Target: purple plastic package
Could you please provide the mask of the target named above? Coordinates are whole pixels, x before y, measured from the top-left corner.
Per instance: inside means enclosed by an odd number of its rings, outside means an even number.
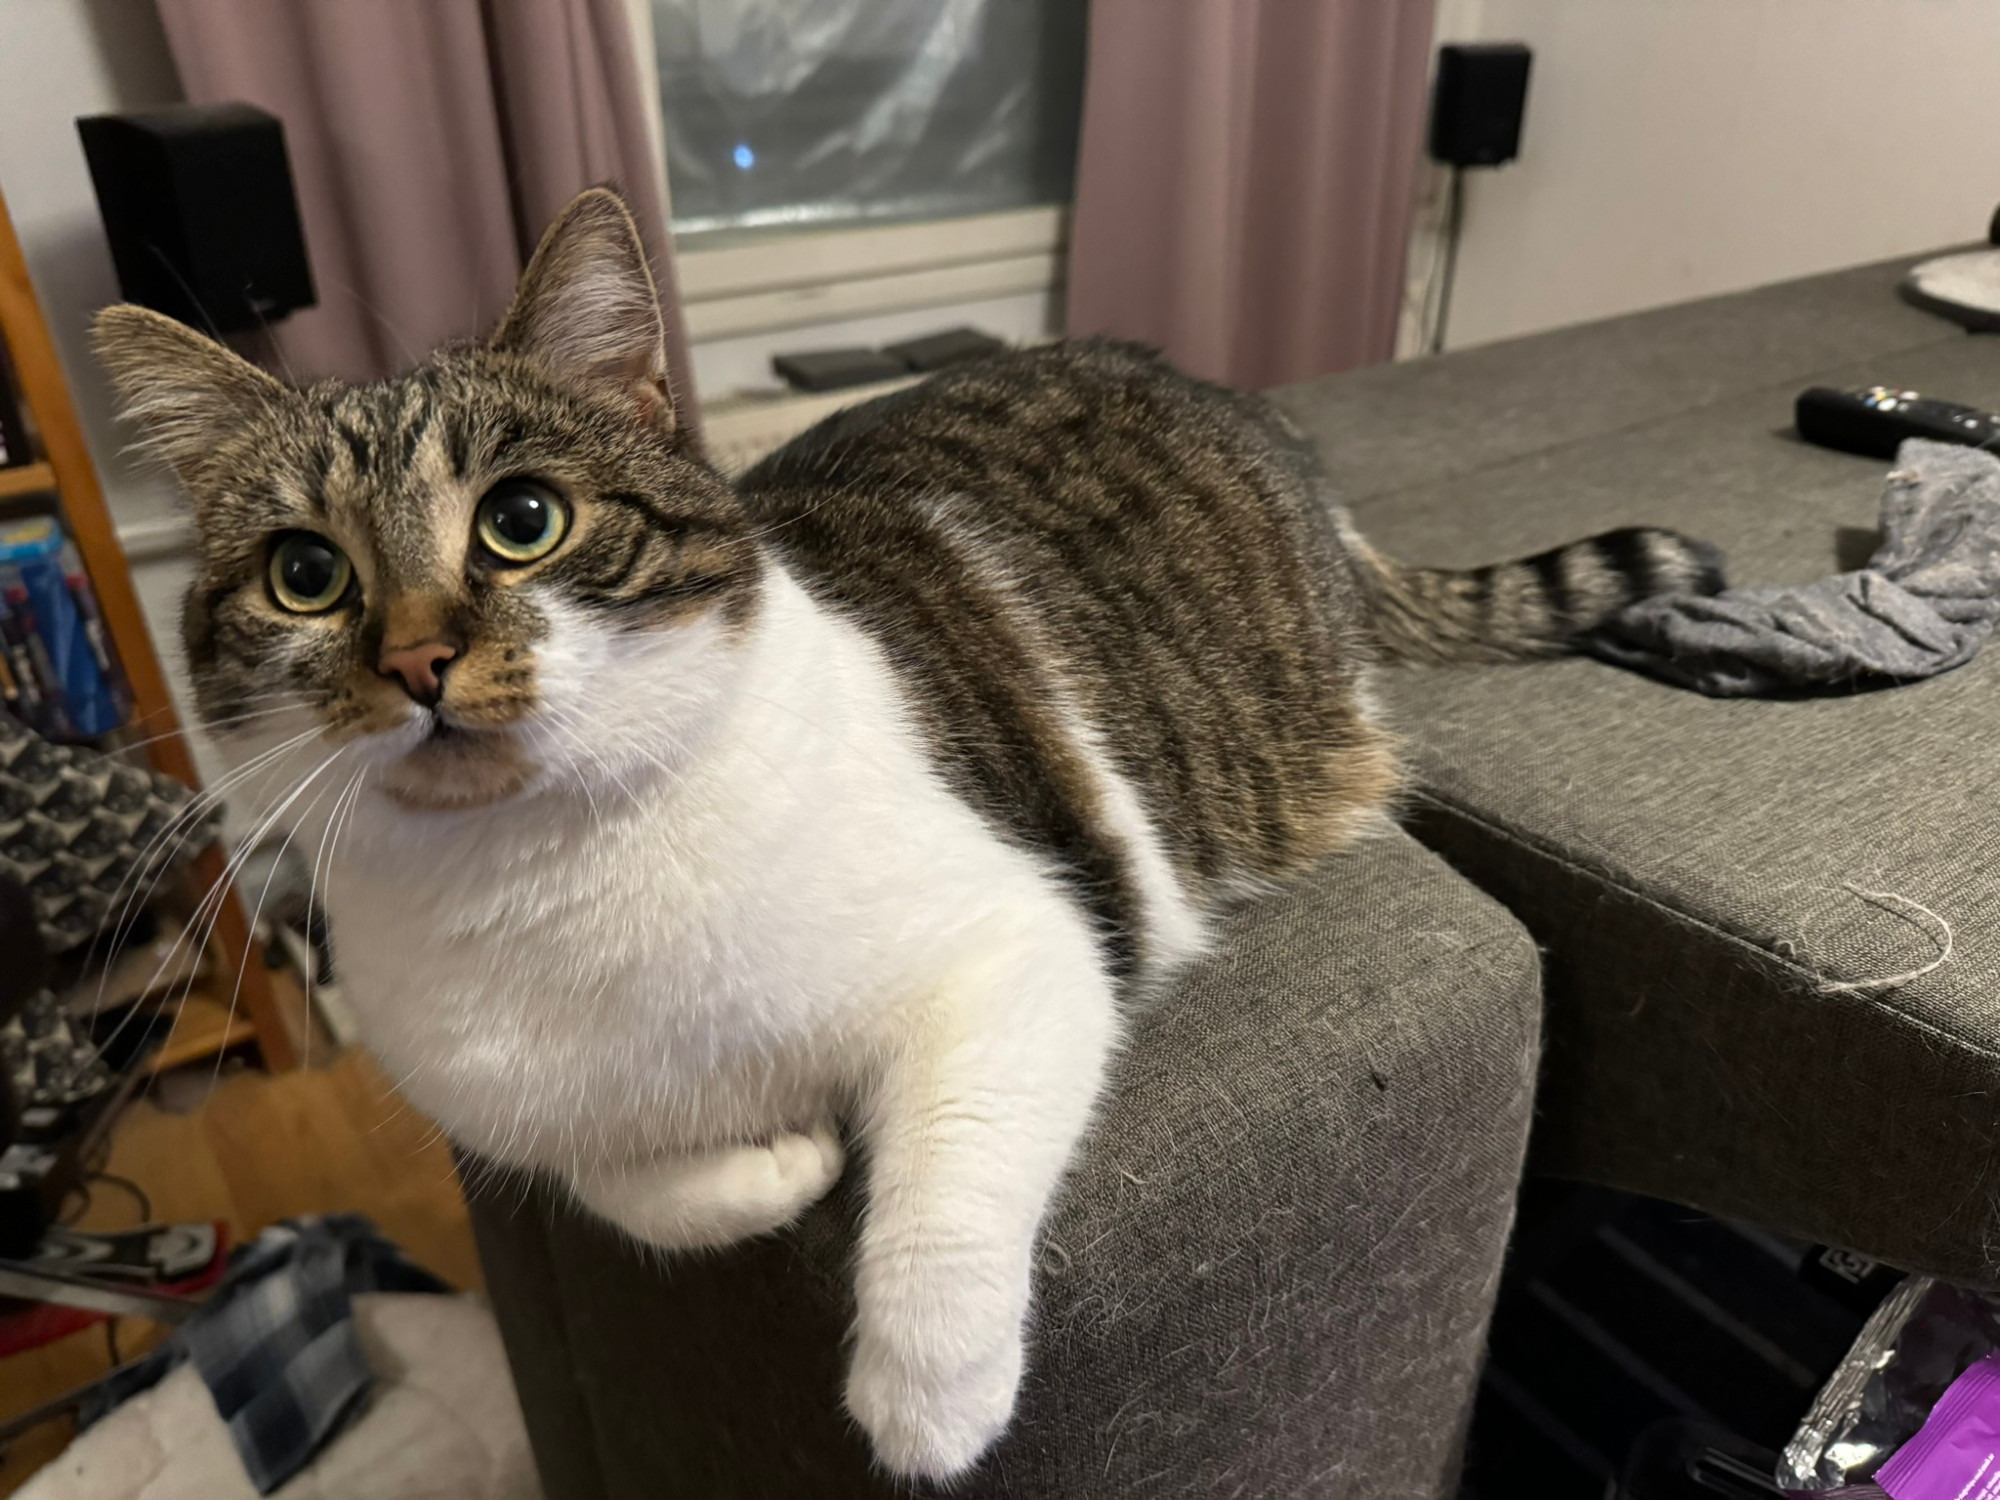
[[[1963,1373],[2000,1353],[2000,1296],[1912,1275],[1882,1302],[1814,1402],[1785,1451],[1776,1476],[1780,1491],[1799,1500],[1882,1500],[1887,1492],[1878,1483],[1891,1456],[1909,1447]],[[1966,1493],[1965,1500],[1981,1494],[1976,1487]],[[1944,1493],[1957,1500],[1957,1488]]]
[[[1952,1383],[1922,1428],[1881,1467],[1874,1479],[1893,1500],[2000,1500],[2000,1353],[1992,1354],[1972,1365]]]

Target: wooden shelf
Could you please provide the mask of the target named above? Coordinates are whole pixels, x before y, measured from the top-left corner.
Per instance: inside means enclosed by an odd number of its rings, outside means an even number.
[[[229,984],[218,974],[197,982],[188,990],[184,1002],[177,999],[160,1004],[162,1014],[181,1008],[171,1034],[147,1065],[148,1072],[156,1074],[224,1052],[254,1039],[266,1054],[280,1044],[295,1060],[300,1054],[302,1041],[315,1048],[309,1055],[328,1060],[340,1051],[323,1028],[315,1026],[304,991],[291,973],[283,968],[263,971],[274,1007],[265,1025],[248,1013],[240,991],[231,1015]],[[290,1021],[293,1011],[301,1018],[296,1026]]]
[[[131,724],[144,727],[146,753],[154,769],[197,791],[200,784],[124,555],[121,551],[59,361],[3,198],[0,194],[0,342],[4,342],[17,389],[38,434],[46,462],[0,472],[0,499],[51,489],[57,494],[62,521],[95,592],[104,631],[109,635],[135,701]],[[219,972],[240,974],[240,1009],[254,1029],[265,1065],[276,1071],[296,1066],[297,1053],[271,993],[267,971],[255,947],[249,919],[235,892],[225,892],[216,911],[212,942]],[[190,875],[203,893],[220,883],[224,870],[221,848],[212,846],[195,861]],[[235,1023],[222,1024],[223,1046]]]
[[[179,1015],[168,1038],[145,1066],[154,1075],[219,1053],[257,1039],[257,1029],[239,1002],[232,1015],[227,995],[218,996],[199,988],[190,991],[179,1004]]]
[[[35,462],[20,466],[0,468],[0,500],[41,492],[54,492],[57,487],[57,478],[53,466],[46,462]]]

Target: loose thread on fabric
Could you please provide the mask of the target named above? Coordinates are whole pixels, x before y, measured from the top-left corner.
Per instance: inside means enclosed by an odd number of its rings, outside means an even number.
[[[1915,980],[1940,968],[1951,959],[1954,947],[1954,933],[1951,925],[1933,910],[1912,898],[1893,892],[1866,890],[1850,882],[1843,882],[1844,888],[1856,896],[1913,922],[1912,914],[1919,914],[1935,926],[1932,936],[1936,942],[1936,933],[1943,933],[1938,956],[1924,965],[1902,972],[1874,979],[1840,982],[1821,981],[1817,988],[1823,994],[1847,993],[1893,987]]]

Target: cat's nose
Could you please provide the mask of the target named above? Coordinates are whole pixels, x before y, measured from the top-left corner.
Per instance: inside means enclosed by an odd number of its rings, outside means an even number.
[[[378,661],[378,671],[383,675],[397,677],[411,698],[426,708],[434,708],[442,697],[444,672],[457,654],[456,648],[434,639],[415,645],[385,650]]]

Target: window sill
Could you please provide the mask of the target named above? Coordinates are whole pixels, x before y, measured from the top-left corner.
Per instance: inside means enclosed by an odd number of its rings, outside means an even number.
[[[842,230],[778,232],[711,249],[693,249],[676,257],[682,308],[690,339],[697,343],[892,312],[1050,290],[1061,283],[1068,216],[1067,206],[1049,205],[992,214]]]

